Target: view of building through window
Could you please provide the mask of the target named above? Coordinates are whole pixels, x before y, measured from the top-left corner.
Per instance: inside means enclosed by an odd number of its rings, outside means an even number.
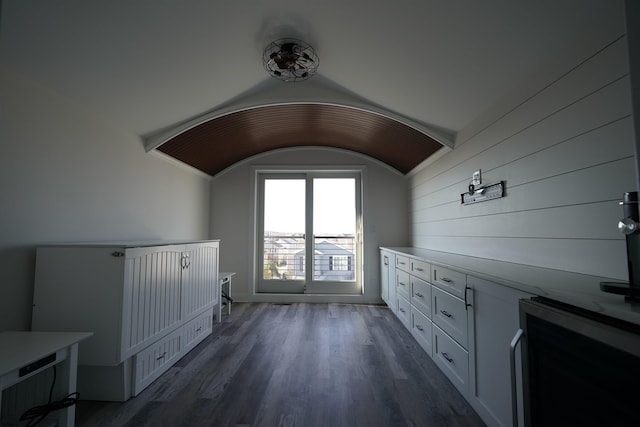
[[[264,263],[263,278],[269,280],[305,280],[307,268],[312,268],[314,281],[355,281],[356,195],[355,178],[313,178],[312,183],[313,200],[308,200],[306,192],[306,179],[294,179],[266,179],[264,191]],[[306,262],[310,252],[312,257],[312,262]],[[308,213],[312,213],[312,220],[306,217]],[[311,250],[306,249],[309,244],[313,245]]]

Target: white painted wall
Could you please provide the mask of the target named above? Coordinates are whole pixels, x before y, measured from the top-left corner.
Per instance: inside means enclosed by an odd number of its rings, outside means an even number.
[[[57,242],[120,240],[201,239],[209,238],[209,180],[146,153],[139,138],[103,121],[84,108],[9,70],[0,69],[0,196],[0,330],[27,330],[30,326],[36,245]]]
[[[625,239],[617,230],[617,223],[623,214],[618,202],[625,191],[636,191],[633,137],[626,41],[624,37],[611,39],[611,44],[566,68],[566,72],[541,85],[533,92],[515,94],[509,108],[496,108],[491,115],[485,115],[483,123],[475,123],[459,133],[456,148],[438,161],[411,175],[411,230],[413,246],[619,279],[627,279]],[[472,205],[460,205],[460,194],[467,189],[473,171],[481,168],[484,185],[506,180],[506,198]]]
[[[212,182],[211,201],[211,238],[221,238],[220,269],[224,271],[235,271],[232,296],[240,301],[329,301],[380,302],[379,261],[379,246],[402,246],[408,244],[408,195],[406,178],[376,161],[350,152],[324,148],[298,148],[271,152],[236,165],[215,177]],[[251,183],[254,175],[252,167],[268,165],[307,165],[311,166],[362,165],[366,167],[363,178],[364,250],[364,296],[333,298],[321,296],[273,296],[264,294],[254,295],[252,255],[253,241],[253,214],[251,210],[253,193]]]

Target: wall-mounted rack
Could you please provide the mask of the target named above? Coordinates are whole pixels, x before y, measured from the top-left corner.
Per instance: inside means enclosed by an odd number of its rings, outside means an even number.
[[[469,192],[463,193],[461,195],[461,204],[471,204],[499,198],[504,197],[505,187],[505,181],[500,181],[499,183],[493,184],[478,188],[476,188],[472,185],[469,186]]]

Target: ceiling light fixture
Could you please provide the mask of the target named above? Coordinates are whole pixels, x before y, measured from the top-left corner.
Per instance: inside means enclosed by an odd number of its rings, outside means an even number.
[[[270,75],[278,79],[289,82],[293,82],[307,79],[316,73],[319,62],[319,60],[313,48],[303,41],[296,39],[287,38],[277,40],[269,44],[265,49],[263,56],[263,60],[264,68],[268,71]]]

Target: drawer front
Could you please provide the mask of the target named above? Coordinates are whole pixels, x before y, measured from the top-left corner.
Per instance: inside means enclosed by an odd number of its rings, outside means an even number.
[[[133,395],[136,396],[144,389],[175,363],[182,356],[182,327],[178,329],[145,349],[134,355],[133,390]]]
[[[431,283],[450,293],[463,299],[466,286],[466,275],[452,270],[437,266],[432,266],[431,271],[432,280]]]
[[[465,397],[468,395],[469,371],[469,359],[468,352],[453,340],[436,325],[433,325],[433,358],[435,362],[445,374]]]
[[[409,301],[402,296],[398,296],[397,300],[398,306],[397,315],[404,325],[409,329],[411,328],[411,307]]]
[[[410,275],[406,272],[400,270],[396,270],[396,274],[397,294],[404,296],[408,301],[411,297],[411,288]]]
[[[183,351],[185,354],[211,334],[213,322],[213,310],[207,310],[183,326]]]
[[[411,332],[426,353],[432,358],[433,340],[432,334],[433,332],[432,322],[422,313],[414,307],[411,307]]]
[[[431,277],[431,268],[430,264],[421,260],[413,259],[410,261],[411,269],[411,274],[429,282],[431,280],[430,275]]]
[[[410,260],[408,257],[400,255],[396,255],[396,268],[403,270],[407,272],[410,272]]]
[[[465,348],[468,348],[468,332],[467,313],[464,301],[441,290],[433,286],[432,291],[432,299],[433,321],[443,330],[461,345]]]
[[[421,311],[426,317],[431,318],[431,300],[432,296],[431,285],[427,282],[416,277],[411,276],[410,280],[411,284],[411,304]]]

